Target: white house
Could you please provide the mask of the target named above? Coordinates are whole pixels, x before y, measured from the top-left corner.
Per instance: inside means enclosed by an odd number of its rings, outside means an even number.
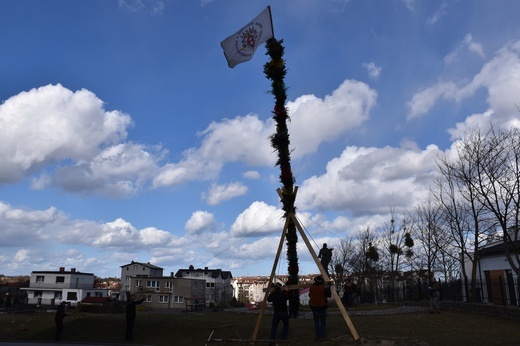
[[[519,279],[511,267],[505,255],[506,244],[502,242],[494,242],[481,247],[476,257],[477,263],[477,285],[480,300],[487,303],[491,303],[499,305],[509,305],[518,306],[520,303],[520,290]],[[467,273],[471,273],[471,261],[465,260],[465,269]],[[510,251],[520,248],[520,241],[516,241],[515,246],[508,244]]]
[[[27,292],[27,304],[46,305],[56,305],[64,301],[73,306],[87,297],[107,297],[108,289],[99,289],[94,287],[95,276],[91,273],[82,273],[73,268],[67,272],[64,267],[60,267],[58,271],[32,271],[28,288],[21,288]]]

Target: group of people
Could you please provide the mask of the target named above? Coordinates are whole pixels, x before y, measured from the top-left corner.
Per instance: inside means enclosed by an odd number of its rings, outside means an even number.
[[[323,341],[325,336],[326,320],[327,317],[326,312],[328,306],[327,301],[331,296],[331,287],[330,282],[326,284],[322,276],[316,276],[314,280],[313,284],[310,288],[309,293],[310,302],[309,303],[313,316],[315,329],[315,336],[317,341]],[[287,308],[287,301],[290,301],[291,295],[287,287],[277,283],[272,292],[268,295],[267,301],[272,303],[273,307],[273,317],[271,327],[270,340],[276,340],[277,332],[280,321],[282,324],[282,330],[280,335],[280,339],[285,340],[287,338],[289,327],[289,314]]]

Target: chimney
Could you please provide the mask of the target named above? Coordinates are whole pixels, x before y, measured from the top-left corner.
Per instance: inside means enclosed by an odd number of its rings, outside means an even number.
[[[208,271],[208,267],[205,267],[205,271]]]
[[[65,267],[60,267],[59,270],[60,272],[64,272],[65,271]]]
[[[76,268],[71,268],[71,273],[75,273],[76,272]]]

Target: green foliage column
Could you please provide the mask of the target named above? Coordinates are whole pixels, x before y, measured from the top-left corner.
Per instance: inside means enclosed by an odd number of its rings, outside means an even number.
[[[278,152],[278,160],[276,165],[280,166],[280,181],[282,184],[282,202],[286,217],[290,214],[294,214],[295,210],[294,203],[295,199],[294,186],[294,178],[292,172],[290,161],[290,144],[289,135],[287,127],[288,114],[285,104],[287,98],[284,80],[286,74],[285,61],[283,60],[284,48],[282,45],[283,41],[272,38],[266,42],[267,50],[267,54],[271,57],[270,61],[264,65],[264,72],[267,78],[271,80],[272,92],[275,98],[275,104],[273,112],[273,118],[276,123],[276,133],[271,136],[271,141],[272,147]],[[296,227],[291,217],[288,224],[288,228],[286,236],[287,242],[288,278],[287,284],[298,284],[298,277],[299,269],[297,251],[296,247],[298,239]]]

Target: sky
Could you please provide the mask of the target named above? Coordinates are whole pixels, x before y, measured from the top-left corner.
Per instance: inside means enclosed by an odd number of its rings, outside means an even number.
[[[220,44],[270,5],[275,37],[283,40],[287,72],[286,80],[293,172],[299,189],[296,199],[297,216],[316,252],[325,241],[331,247],[369,227],[375,230],[389,225],[391,209],[400,214],[427,200],[429,185],[435,177],[437,155],[450,153],[464,132],[477,125],[485,128],[490,122],[520,127],[520,49],[519,0],[447,1],[407,0],[255,0],[106,0],[72,1],[9,0],[0,2],[0,205],[0,275],[29,275],[31,271],[70,268],[104,277],[120,275],[120,267],[133,261],[148,262],[164,268],[166,274],[188,267],[230,270],[234,277],[270,275],[283,228],[283,214],[276,190],[280,186],[278,165],[269,138],[275,130],[272,114],[274,100],[262,66],[269,60],[263,44],[251,60],[229,69]],[[319,272],[304,242],[297,243],[301,275]],[[278,275],[286,274],[285,249],[275,270]]]

